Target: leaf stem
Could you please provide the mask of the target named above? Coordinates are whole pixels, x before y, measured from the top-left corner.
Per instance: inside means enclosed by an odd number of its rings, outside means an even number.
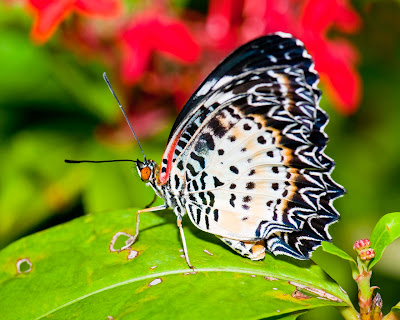
[[[359,320],[359,317],[357,311],[352,307],[341,307],[337,308],[341,315],[342,315],[344,319],[349,320]]]
[[[370,288],[370,281],[372,273],[371,271],[368,271],[367,263],[358,257],[357,256],[358,268],[358,274],[354,278],[358,286],[359,291],[358,296],[358,300],[360,308],[360,319],[370,319],[370,313],[371,313],[373,289]]]

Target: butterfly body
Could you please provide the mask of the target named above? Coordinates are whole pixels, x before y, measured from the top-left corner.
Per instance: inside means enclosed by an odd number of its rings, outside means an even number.
[[[307,259],[315,248],[324,240],[330,240],[328,226],[339,219],[339,215],[332,205],[333,200],[344,193],[344,189],[329,177],[335,163],[323,153],[328,139],[323,130],[328,120],[327,114],[318,107],[320,92],[317,87],[318,76],[313,67],[313,61],[300,41],[287,34],[279,33],[257,39],[237,49],[220,64],[203,83],[184,107],[173,127],[159,168],[152,159],[137,163],[139,173],[144,181],[150,183],[157,195],[164,199],[166,207],[172,208],[179,221],[186,213],[194,225],[204,231],[214,234],[239,253],[252,259],[263,259],[265,251],[291,256],[298,259]],[[150,168],[150,173],[144,170]]]

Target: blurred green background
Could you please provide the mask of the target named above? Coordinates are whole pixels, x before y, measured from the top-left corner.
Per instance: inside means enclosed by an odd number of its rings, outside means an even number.
[[[111,42],[110,25],[119,25],[120,19],[105,21],[102,28],[102,19],[96,18],[91,29],[102,35],[101,42],[93,45],[85,37],[77,38],[73,36],[86,18],[71,16],[63,22],[48,41],[39,45],[29,37],[33,19],[23,1],[3,1],[0,5],[0,202],[0,248],[24,236],[87,213],[130,207],[144,207],[153,199],[153,191],[142,184],[133,165],[129,163],[65,165],[64,159],[136,159],[142,155],[129,133],[115,102],[101,76],[103,71],[107,71],[114,88],[129,112],[132,123],[141,138],[147,157],[160,161],[170,128],[184,100],[219,59],[230,51],[221,47],[216,52],[217,58],[210,58],[213,51],[204,44],[200,63],[180,63],[156,54],[147,73],[140,80],[120,81],[119,71],[123,60],[120,41]],[[347,189],[347,194],[334,203],[341,215],[341,220],[331,228],[334,244],[351,253],[354,240],[368,237],[378,219],[386,213],[400,211],[400,88],[400,1],[357,1],[351,4],[361,18],[362,26],[357,33],[345,36],[359,52],[360,61],[357,67],[362,80],[362,98],[357,110],[349,116],[339,112],[333,102],[324,96],[320,105],[329,113],[331,119],[326,129],[330,139],[326,152],[337,164],[332,177]],[[400,242],[396,241],[387,250],[382,260],[374,270],[372,285],[379,285],[384,304],[384,313],[400,300]],[[203,27],[208,8],[206,1],[168,1],[163,10],[174,10],[174,16],[186,21],[192,31]],[[333,260],[326,265],[336,272],[336,277],[354,298],[356,294],[348,267]],[[123,9],[124,16],[148,9],[134,1],[125,1]],[[164,71],[168,76],[169,85],[179,78],[180,87],[171,92],[162,84]],[[146,6],[152,6],[151,1],[146,1]]]

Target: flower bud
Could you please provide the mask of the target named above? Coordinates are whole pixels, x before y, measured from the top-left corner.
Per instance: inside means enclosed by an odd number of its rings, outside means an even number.
[[[368,239],[360,239],[362,240],[357,240],[352,248],[358,252],[364,249],[368,249],[371,245],[370,240]]]
[[[375,254],[374,249],[370,248],[369,249],[365,249],[360,251],[359,254],[359,255],[362,261],[363,260],[370,260],[374,258]]]

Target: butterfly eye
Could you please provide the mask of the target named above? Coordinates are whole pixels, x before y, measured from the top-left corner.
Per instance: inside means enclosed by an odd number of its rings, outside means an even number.
[[[141,179],[146,181],[149,180],[151,173],[151,169],[148,167],[144,167],[141,171]]]

